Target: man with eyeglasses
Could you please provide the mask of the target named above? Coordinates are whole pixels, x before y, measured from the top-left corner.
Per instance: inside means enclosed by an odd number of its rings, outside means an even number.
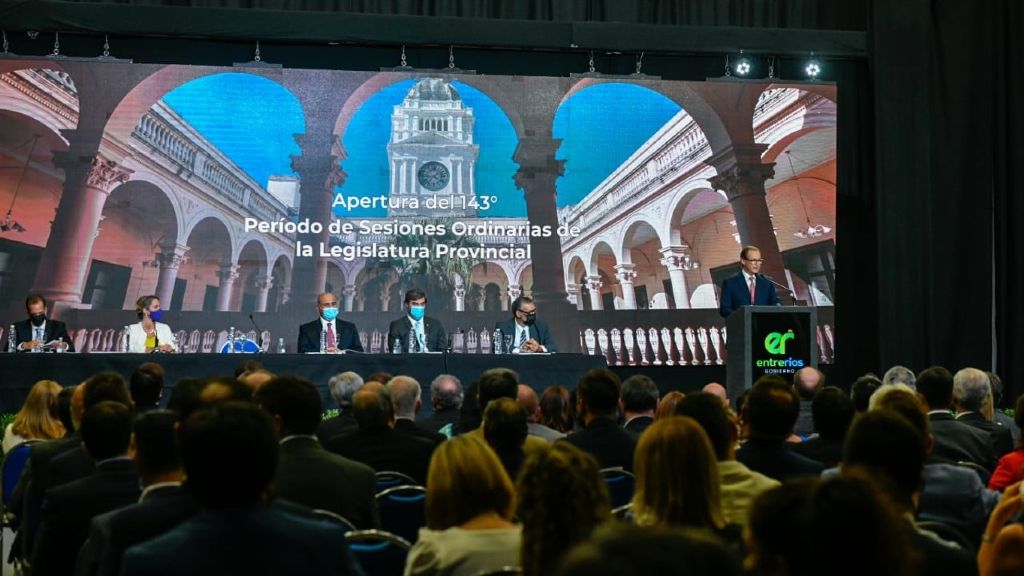
[[[513,318],[508,320],[496,323],[495,329],[501,330],[506,339],[511,335],[511,353],[522,353],[557,352],[557,346],[550,334],[548,327],[543,321],[537,319],[537,308],[533,299],[527,296],[520,296],[512,302]]]
[[[763,261],[759,249],[754,246],[745,246],[741,251],[740,256],[741,272],[727,278],[721,284],[720,313],[721,317],[727,317],[734,311],[742,306],[755,305],[782,305],[773,282],[759,272]]]
[[[321,352],[321,335],[324,334],[325,352],[334,353],[348,351],[363,352],[357,328],[353,323],[338,319],[338,300],[333,294],[326,292],[319,295],[317,302],[318,319],[300,326],[296,350],[300,353]]]

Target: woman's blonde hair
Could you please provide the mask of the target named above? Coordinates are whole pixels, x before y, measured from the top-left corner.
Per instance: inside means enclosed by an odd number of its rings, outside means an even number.
[[[633,512],[639,525],[661,525],[718,529],[724,527],[725,522],[721,507],[720,481],[715,453],[706,434],[700,425],[690,417],[675,416],[655,421],[641,436],[635,452],[634,466],[636,485],[633,500]]]
[[[52,439],[62,437],[65,433],[65,428],[59,419],[58,410],[58,396],[61,390],[61,386],[53,380],[41,380],[36,382],[30,390],[25,402],[13,420],[11,432],[25,439]]]
[[[506,519],[510,519],[515,505],[514,486],[496,454],[483,440],[468,436],[458,436],[442,443],[436,448],[431,459],[427,477],[426,510],[427,525],[430,529],[441,530],[461,525],[475,517],[492,511]]]

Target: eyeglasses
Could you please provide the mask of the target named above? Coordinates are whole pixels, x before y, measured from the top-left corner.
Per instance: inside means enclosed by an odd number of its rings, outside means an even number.
[[[760,264],[764,262],[764,259],[743,259],[746,261],[754,263]]]

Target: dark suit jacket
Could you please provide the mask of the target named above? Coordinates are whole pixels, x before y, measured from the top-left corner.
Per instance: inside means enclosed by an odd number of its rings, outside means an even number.
[[[352,432],[358,430],[358,425],[352,414],[341,414],[328,418],[322,421],[318,428],[317,435],[321,443],[331,438]]]
[[[637,416],[625,423],[623,427],[625,431],[632,433],[635,437],[639,438],[646,429],[654,423],[654,418],[650,416]]]
[[[79,555],[74,576],[119,576],[122,556],[126,548],[153,538],[170,530],[198,513],[200,507],[185,486],[163,486],[148,492],[142,501],[95,517],[92,521],[88,538]]]
[[[449,409],[438,412],[436,411],[424,417],[417,420],[417,424],[422,428],[435,432],[439,431],[446,426],[450,424],[454,427],[457,423],[460,416],[459,409]]]
[[[297,353],[320,352],[320,339],[322,328],[321,321],[319,317],[316,320],[300,325],[297,343]],[[354,324],[340,319],[335,319],[335,336],[337,348],[341,350],[348,350],[363,352],[363,348],[359,339],[358,330]]]
[[[738,449],[735,459],[745,465],[752,470],[781,481],[796,477],[807,476],[819,476],[824,467],[820,462],[805,457],[791,450],[784,441],[755,438],[751,438]]]
[[[24,549],[31,555],[37,530],[41,519],[43,499],[47,489],[52,485],[50,477],[50,465],[57,456],[81,446],[81,436],[77,431],[66,435],[65,437],[33,444],[28,464],[23,471],[12,496],[10,507],[12,511],[20,520],[20,526],[13,547],[16,551]]]
[[[416,437],[426,439],[433,443],[435,447],[448,438],[444,435],[439,433],[422,427],[414,421],[406,418],[397,418],[393,429],[401,433],[410,435]]]
[[[49,342],[61,338],[68,344],[67,352],[75,352],[74,343],[67,330],[65,323],[60,321],[47,318],[44,328],[44,342]],[[14,323],[16,339],[16,345],[32,340],[34,330],[30,320],[27,319],[22,321]],[[6,338],[5,340],[5,346],[7,346]]]
[[[1013,450],[1013,446],[1012,434],[1009,429],[995,422],[987,420],[980,414],[976,412],[969,412],[957,415],[957,420],[988,433],[990,437],[996,460],[997,460],[1007,453]]]
[[[731,313],[742,306],[752,305],[782,305],[775,287],[767,278],[758,273],[755,284],[755,300],[751,303],[749,289],[742,271],[725,279],[721,284],[720,309],[720,315],[727,318]]]
[[[313,576],[362,575],[362,571],[344,540],[345,529],[335,524],[293,514],[275,506],[255,505],[242,509],[205,510],[161,536],[130,548],[125,552],[122,564],[122,573],[136,576],[175,575],[185,576],[266,575]]]
[[[434,444],[428,440],[401,433],[387,427],[371,430],[360,430],[330,439],[323,445],[327,450],[365,464],[377,471],[397,471],[412,477],[421,485],[425,485],[428,466],[434,449]]]
[[[78,552],[88,535],[91,520],[97,515],[137,502],[140,492],[139,479],[132,461],[127,458],[100,462],[92,475],[51,489],[47,492],[43,507],[43,519],[33,553],[33,576],[66,576],[73,573]]]
[[[86,452],[83,446],[79,445],[56,456],[51,460],[49,467],[49,483],[45,488],[47,489],[86,477],[95,470],[95,462]]]
[[[306,437],[292,437],[280,444],[280,458],[273,486],[275,497],[281,498],[316,509],[328,510],[344,517],[360,529],[380,528],[380,519],[375,497],[375,485],[374,470],[366,465],[327,451],[314,439]]]
[[[547,352],[557,352],[558,348],[556,343],[550,334],[547,324],[541,320],[537,319],[533,325],[529,326],[529,337],[535,340],[547,349]],[[515,319],[510,319],[496,323],[495,329],[500,329],[505,337],[511,335],[514,337],[516,332]],[[517,344],[513,341],[513,347]]]
[[[987,431],[976,428],[964,422],[960,422],[947,412],[937,412],[929,415],[931,430],[934,440],[933,447],[929,457],[933,460],[955,463],[962,461],[972,462],[984,467],[990,471],[994,470],[996,459],[991,439]]]
[[[789,449],[809,459],[820,462],[826,467],[830,468],[838,465],[842,458],[844,439],[828,438],[819,436],[810,439],[804,442],[791,444]]]
[[[636,437],[623,429],[614,421],[608,418],[595,418],[583,429],[566,436],[565,440],[593,455],[597,460],[600,468],[621,467],[632,472],[634,455],[637,441]]]
[[[433,352],[444,352],[448,347],[448,338],[441,322],[434,318],[425,316],[423,320],[424,324],[424,334],[427,350]],[[386,350],[391,351],[394,342],[397,337],[403,352],[407,352],[408,335],[412,325],[409,317],[406,315],[390,323],[386,343]]]

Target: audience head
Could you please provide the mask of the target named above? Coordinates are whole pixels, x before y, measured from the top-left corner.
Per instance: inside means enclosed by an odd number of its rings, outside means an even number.
[[[510,477],[515,477],[525,456],[522,449],[528,434],[527,414],[515,400],[508,398],[499,398],[490,402],[485,409],[483,416],[483,432],[485,440],[498,456]]]
[[[680,391],[671,391],[662,396],[655,414],[655,419],[658,420],[670,417],[675,414],[675,409],[679,402],[685,398],[685,394]]]
[[[353,395],[352,414],[360,429],[366,431],[380,430],[389,426],[394,419],[392,402],[390,394],[384,385],[373,381],[365,384]]]
[[[843,457],[843,469],[850,467],[862,468],[879,482],[902,512],[914,511],[913,496],[920,488],[926,453],[924,436],[905,417],[891,410],[880,409],[870,411],[854,421],[846,438]]]
[[[819,390],[815,395],[812,401],[812,417],[815,431],[823,438],[840,440],[844,438],[855,413],[852,401],[844,391],[837,387],[827,386]]]
[[[515,499],[513,484],[494,451],[483,440],[470,436],[457,436],[439,445],[435,450],[431,459],[427,475],[426,512],[427,527],[434,530],[443,530],[461,525],[483,514],[494,513],[507,520],[511,518]]]
[[[617,414],[621,389],[621,382],[617,375],[607,369],[592,369],[585,373],[578,382],[577,389],[577,411],[583,414],[586,422],[594,418],[615,418]]]
[[[688,417],[676,416],[658,420],[647,429],[638,441],[634,457],[636,484],[633,500],[633,510],[637,523],[643,525],[661,525],[717,529],[724,526],[725,522],[721,507],[720,484],[715,452],[705,432],[697,422]]]
[[[738,436],[737,424],[719,397],[702,392],[688,395],[675,406],[675,415],[690,417],[701,426],[708,438],[718,461],[724,461],[732,459],[734,449]]]
[[[346,412],[350,410],[354,393],[363,385],[363,378],[353,371],[345,371],[337,374],[331,377],[328,382],[328,386],[332,397],[338,408],[342,412]]]
[[[229,401],[251,402],[252,398],[252,389],[236,379],[225,376],[215,376],[204,379],[199,395],[199,399],[202,404],[212,404]]]
[[[133,460],[145,484],[148,484],[147,479],[181,471],[182,467],[177,442],[175,425],[178,418],[173,411],[157,409],[146,412],[137,417],[134,423],[132,441],[134,448]]]
[[[524,384],[518,384],[517,402],[522,408],[529,422],[538,422],[540,419],[540,410],[539,399],[536,393],[531,386]]]
[[[518,374],[512,370],[505,368],[492,368],[482,373],[478,382],[478,405],[482,410],[493,400],[500,398],[509,398],[516,399],[518,394]]]
[[[573,427],[573,406],[570,400],[570,393],[564,386],[554,385],[547,387],[541,394],[540,402],[541,424],[558,431],[565,433],[572,431]]]
[[[262,368],[245,372],[237,377],[238,381],[246,386],[251,394],[270,381],[277,376],[272,372]]]
[[[98,373],[87,379],[84,384],[83,397],[83,408],[87,410],[96,404],[103,401],[111,401],[121,403],[128,407],[132,407],[132,402],[126,382],[120,374],[108,371]]]
[[[886,371],[882,379],[882,385],[890,385],[900,383],[904,384],[915,390],[915,383],[916,379],[913,371],[901,365],[895,365]]]
[[[729,401],[725,387],[716,382],[710,382],[702,388],[702,392],[710,394],[719,398],[724,403],[728,405]]]
[[[126,455],[131,441],[133,415],[129,407],[119,402],[111,401],[100,401],[88,408],[83,416],[81,425],[82,441],[89,456],[97,462]]]
[[[851,387],[851,398],[855,410],[857,414],[867,412],[870,398],[877,389],[882,385],[881,380],[877,378],[874,374],[865,374],[857,379]]]
[[[80,423],[85,411],[84,400],[85,383],[84,382],[74,387],[70,402],[70,412],[73,428],[77,431],[80,427]]]
[[[817,391],[825,386],[825,376],[816,368],[808,366],[796,371],[793,376],[793,386],[801,400],[812,400]]]
[[[933,366],[922,371],[916,378],[916,391],[927,405],[930,410],[947,410],[951,404],[953,397],[953,375],[946,368],[939,366]]]
[[[179,420],[183,420],[196,409],[201,406],[200,394],[203,387],[203,381],[196,378],[183,378],[175,383],[168,402],[168,409],[178,414]]]
[[[242,361],[236,367],[233,375],[236,379],[248,372],[264,369],[260,361],[250,358]]]
[[[57,409],[58,417],[66,432],[74,429],[74,424],[72,418],[72,399],[75,393],[77,387],[72,386],[60,390],[57,397]]]
[[[958,412],[977,412],[985,414],[991,410],[992,395],[988,377],[984,372],[975,368],[965,368],[960,370],[954,375],[953,384],[953,395]],[[986,417],[991,416],[987,413]]]
[[[274,476],[278,460],[278,442],[271,418],[268,414],[251,403],[229,401],[201,408],[189,416],[181,427],[180,438],[181,454],[190,489],[202,507],[214,509],[237,508],[256,504],[266,493]]]
[[[1001,378],[995,373],[991,371],[985,371],[986,376],[988,376],[993,398],[993,406],[997,408],[1003,406],[1004,388]]]
[[[656,384],[651,378],[641,374],[636,374],[623,381],[621,387],[621,399],[624,412],[638,414],[649,414],[653,416],[658,404],[660,394]]]
[[[255,402],[271,416],[281,438],[292,435],[315,435],[321,421],[322,405],[320,395],[315,386],[306,379],[296,376],[278,376],[261,387],[254,395]]]
[[[135,404],[136,408],[140,412],[158,407],[163,394],[165,373],[162,365],[152,362],[148,362],[140,365],[134,370],[129,379],[129,385],[130,395]]]
[[[523,528],[521,563],[524,575],[541,576],[553,573],[560,559],[570,547],[587,539],[595,528],[611,518],[610,501],[607,488],[594,457],[568,442],[558,441],[546,450],[528,456],[518,477],[517,487],[518,503],[516,515],[521,522]]]
[[[24,403],[12,422],[11,432],[27,440],[32,439],[52,439],[62,437],[66,430],[59,417],[58,410],[58,398],[62,391],[60,385],[52,380],[39,380],[32,386]]]
[[[745,421],[749,426],[751,435],[767,439],[783,441],[791,434],[799,413],[799,399],[792,387],[778,376],[762,376],[755,383],[747,396],[744,414]]]
[[[390,394],[396,418],[403,418],[414,419],[421,406],[421,387],[417,380],[409,376],[399,375],[391,379],[386,385],[387,390]]]
[[[463,389],[460,381],[456,376],[449,374],[441,374],[435,378],[431,383],[431,404],[435,412],[441,412],[461,409],[463,401]]]
[[[931,447],[931,429],[925,406],[922,403],[919,395],[905,385],[900,384],[892,386],[885,387],[873,396],[870,407],[870,411],[885,410],[902,415],[924,439],[926,453]]]
[[[384,385],[394,377],[390,372],[379,371],[371,374],[364,379],[364,383],[375,382]]]

